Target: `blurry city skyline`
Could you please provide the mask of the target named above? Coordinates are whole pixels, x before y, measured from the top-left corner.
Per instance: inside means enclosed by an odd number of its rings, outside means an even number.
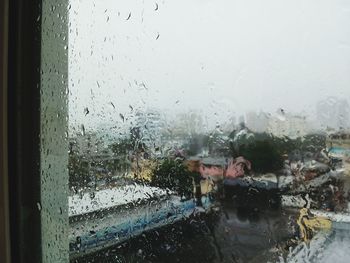
[[[283,120],[283,113],[306,117],[307,123],[320,128],[349,126],[348,107],[350,95],[350,32],[347,26],[350,22],[350,3],[342,1],[291,1],[281,2],[276,0],[258,1],[221,0],[217,1],[141,1],[135,0],[119,1],[72,1],[69,13],[69,107],[70,129],[79,129],[83,125],[88,130],[104,129],[111,132],[122,133],[129,127],[136,112],[155,108],[171,125],[178,114],[188,114],[193,112],[202,116],[204,125],[208,130],[231,125],[232,119],[237,123],[253,112],[267,114]],[[344,100],[344,108],[334,109],[332,102]]]
[[[343,130],[350,131],[350,107],[347,100],[331,97],[326,100],[319,101],[316,106],[318,114],[312,117],[294,113],[286,112],[281,108],[273,113],[261,111],[250,111],[243,115],[238,116],[234,114],[222,121],[209,122],[206,116],[199,111],[179,112],[171,117],[167,114],[155,108],[149,108],[141,110],[134,110],[128,115],[119,115],[120,121],[101,124],[97,127],[89,127],[86,131],[106,135],[112,138],[130,136],[130,130],[136,127],[140,128],[143,133],[147,138],[149,132],[151,137],[162,137],[166,135],[179,136],[214,133],[228,134],[235,130],[245,127],[253,132],[264,133],[270,133],[280,137],[287,136],[293,138],[305,136],[306,134],[322,132],[335,132]],[[78,134],[82,132],[82,127],[72,127],[71,134]]]

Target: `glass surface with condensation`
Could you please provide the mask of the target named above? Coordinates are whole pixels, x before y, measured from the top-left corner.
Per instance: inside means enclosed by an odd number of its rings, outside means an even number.
[[[69,190],[68,203],[69,225],[69,255],[72,262],[347,262],[350,255],[350,74],[350,1],[204,0],[151,1],[145,0],[110,0],[96,1],[70,1],[69,10],[68,56],[69,118]]]

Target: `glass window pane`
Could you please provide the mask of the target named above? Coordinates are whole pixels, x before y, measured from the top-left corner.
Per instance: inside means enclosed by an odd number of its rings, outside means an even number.
[[[327,262],[336,255],[338,262],[345,262],[348,257],[349,239],[350,113],[349,64],[350,60],[349,4],[343,1],[200,1],[196,0],[160,1],[107,1],[71,1],[68,8],[68,46],[63,48],[68,54],[68,154],[69,190],[67,195],[69,256],[72,262],[259,262],[290,260],[294,262]],[[62,126],[51,128],[66,129]]]

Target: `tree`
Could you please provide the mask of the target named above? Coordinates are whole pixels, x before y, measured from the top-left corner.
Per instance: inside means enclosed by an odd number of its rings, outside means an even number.
[[[267,140],[260,141],[256,141],[253,143],[246,145],[242,145],[239,150],[239,154],[244,157],[252,163],[252,170],[258,173],[262,173],[275,172],[283,167],[283,159],[280,150],[271,141]]]
[[[129,151],[133,150],[133,145],[131,140],[127,138],[124,138],[120,140],[119,141],[109,145],[110,146],[108,146],[115,155],[122,156],[127,156],[129,152]]]
[[[69,186],[72,187],[80,187],[78,188],[86,187],[87,185],[91,180],[90,176],[89,175],[89,170],[88,163],[83,160],[81,156],[77,155],[75,152],[71,151],[69,154],[68,170],[69,172]]]
[[[283,159],[282,155],[290,149],[287,149],[295,147],[291,145],[291,141],[288,141],[283,138],[279,138],[267,133],[253,133],[246,129],[245,130],[241,130],[230,135],[231,139],[229,143],[230,151],[233,157],[242,156],[249,160],[252,164],[252,168],[255,172],[260,173],[275,172],[283,167]]]
[[[316,153],[320,151],[325,148],[326,148],[326,135],[320,134],[309,134],[305,136],[304,136],[303,140],[301,144],[301,150],[306,151],[313,152],[311,153]]]
[[[167,188],[176,192],[180,195],[188,198],[192,195],[193,191],[193,178],[198,177],[198,173],[190,172],[184,164],[182,160],[176,159],[169,159],[169,158],[162,161],[155,170],[152,178],[151,185],[160,187],[161,188]]]
[[[183,147],[185,151],[188,156],[194,156],[201,153],[202,152],[204,148],[208,147],[208,140],[209,136],[208,135],[200,134],[194,134],[190,135],[187,141],[183,146]]]

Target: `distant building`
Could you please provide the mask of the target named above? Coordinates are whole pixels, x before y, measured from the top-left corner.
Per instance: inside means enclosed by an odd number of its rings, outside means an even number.
[[[340,99],[333,97],[329,97],[328,99],[324,100],[318,102],[316,106],[317,115],[317,119],[321,127],[325,129],[332,129],[336,130],[350,128],[350,107],[348,101],[345,99]]]
[[[164,124],[162,120],[161,115],[158,111],[154,110],[148,110],[146,111],[140,111],[136,113],[135,123],[134,126],[135,131],[137,128],[138,133],[137,137],[139,137],[140,142],[144,144],[147,148],[149,150],[153,152],[160,148],[162,143],[161,139],[162,135],[162,131]]]
[[[199,172],[204,179],[210,178],[214,181],[218,181],[226,177],[233,179],[239,177],[243,177],[247,171],[251,171],[251,163],[247,160],[240,156],[241,157],[227,159],[222,157],[206,157],[204,158],[192,157],[186,160],[185,164],[189,170],[189,171],[194,172]]]
[[[288,114],[284,114],[283,116],[275,116],[271,117],[268,123],[267,131],[272,134],[276,136],[281,137],[286,136],[292,138],[300,137],[304,136],[310,132],[310,128],[308,124],[307,120],[305,116],[301,116]]]
[[[268,130],[269,122],[270,119],[267,113],[260,111],[259,113],[255,112],[248,112],[246,115],[246,125],[251,131],[262,133],[260,132],[265,132]]]
[[[180,113],[176,115],[176,117],[171,126],[172,132],[175,136],[191,135],[196,134],[203,133],[203,131],[205,127],[205,122],[203,116],[201,112],[194,111],[190,111],[187,113]]]
[[[226,163],[226,162],[225,158],[220,158],[206,157],[208,158],[203,158],[200,162],[200,164],[199,171],[203,179],[204,178],[210,178],[215,181],[223,179]]]

